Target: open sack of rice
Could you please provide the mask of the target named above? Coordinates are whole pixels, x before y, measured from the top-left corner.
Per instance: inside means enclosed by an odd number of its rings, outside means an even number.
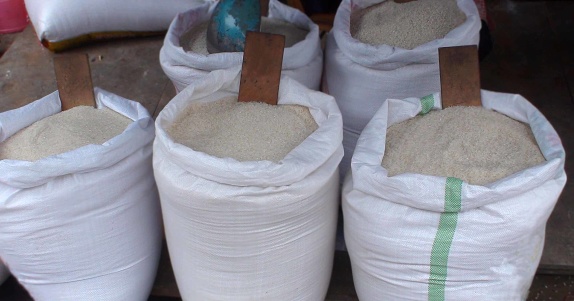
[[[170,78],[178,92],[183,90],[186,86],[204,77],[211,71],[225,69],[242,65],[243,57],[243,52],[208,53],[206,42],[206,33],[210,17],[218,2],[211,2],[179,14],[171,24],[160,52],[160,64],[166,75]],[[282,73],[296,80],[315,91],[319,89],[323,67],[323,52],[321,48],[318,25],[314,23],[301,11],[283,4],[277,0],[269,0],[269,16],[262,17],[261,28],[262,32],[285,35],[285,47],[282,68]]]
[[[325,71],[321,90],[335,97],[343,116],[344,130],[343,144],[345,149],[345,155],[342,161],[340,171],[343,177],[350,167],[351,158],[358,138],[363,129],[383,102],[388,98],[402,99],[408,97],[422,97],[440,90],[438,48],[442,47],[478,44],[481,21],[474,0],[419,0],[400,4],[390,0],[343,0],[336,13],[333,28],[327,36],[325,54]]]
[[[143,301],[148,299],[155,277],[161,249],[162,231],[160,205],[152,167],[152,144],[155,134],[154,122],[145,108],[138,103],[96,88],[95,92],[97,107],[79,106],[62,112],[58,91],[18,109],[0,113],[0,256],[12,274],[36,301],[80,300],[107,301],[127,300]]]
[[[339,192],[338,165],[342,157],[342,120],[335,101],[331,96],[309,89],[292,79],[285,76],[281,78],[278,105],[250,102],[237,102],[241,70],[237,67],[229,70],[214,71],[203,80],[194,82],[172,99],[156,119],[157,134],[154,144],[154,171],[160,195],[168,249],[182,300],[323,300],[327,293],[333,261]]]
[[[482,90],[482,107],[450,107],[440,111],[440,93],[424,98],[390,99],[385,101],[360,135],[343,188],[342,199],[346,242],[351,260],[354,281],[358,296],[362,300],[525,300],[543,251],[546,223],[566,182],[564,149],[556,132],[544,116],[524,98],[518,95],[490,92]]]

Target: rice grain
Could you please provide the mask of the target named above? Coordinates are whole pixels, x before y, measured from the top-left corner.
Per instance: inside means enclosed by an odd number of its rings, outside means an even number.
[[[381,165],[386,168],[389,176],[405,173],[411,173],[460,178],[470,184],[484,185],[545,161],[529,126],[499,113],[479,107],[466,107],[457,106],[438,111],[432,111],[424,116],[418,116],[389,127],[387,131],[385,153]]]
[[[403,3],[397,3],[391,0],[387,0],[379,4],[355,11],[351,15],[351,24],[350,28],[352,37],[363,43],[374,45],[388,45],[406,49],[413,49],[422,44],[445,37],[453,29],[465,22],[466,16],[458,7],[456,0],[420,0]]]
[[[229,157],[241,161],[261,161],[266,160],[275,162],[279,161],[317,129],[317,125],[306,107],[291,105],[271,105],[255,102],[237,102],[237,96],[231,96],[207,103],[196,103],[188,107],[174,122],[167,130],[168,134],[177,142],[197,151],[206,153],[221,158]]]
[[[97,109],[86,106],[78,106],[42,119],[23,129],[7,139],[0,144],[0,160],[9,159],[14,160],[35,161],[49,156],[63,153],[90,144],[102,144],[123,132],[132,120],[109,109]]]

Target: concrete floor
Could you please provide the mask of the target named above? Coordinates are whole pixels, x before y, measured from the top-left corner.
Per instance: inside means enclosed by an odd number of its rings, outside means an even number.
[[[481,63],[481,79],[483,89],[521,94],[541,110],[560,134],[567,152],[567,158],[574,153],[574,117],[574,20],[574,1],[489,0],[487,4],[489,21],[494,48]],[[117,47],[113,42],[78,50],[88,52],[92,60],[92,71],[94,75],[94,84],[130,99],[138,99],[152,112],[158,112],[163,102],[173,93],[157,62],[151,61],[123,68],[134,54],[126,50],[126,44],[139,44],[136,56],[157,58],[157,52],[161,46],[161,39],[149,38],[142,42],[134,41],[126,42]],[[548,223],[545,250],[537,276],[532,286],[529,300],[551,300],[574,301],[574,185],[571,180],[567,185]],[[18,49],[10,52],[11,43],[27,32],[13,35],[0,35],[0,55],[7,50],[6,57],[0,59],[0,74],[11,71],[11,79],[4,77],[0,82],[2,101],[0,111],[4,111],[21,105],[55,90],[55,85],[51,68],[51,54],[36,48],[37,41],[30,40],[17,45]],[[348,255],[344,252],[337,252],[327,301],[345,301],[358,300],[354,289]],[[12,277],[0,289],[0,301],[27,301],[31,299]],[[567,159],[566,169],[569,177],[574,174],[574,160]],[[153,296],[149,301],[176,301],[182,299]],[[133,83],[133,88],[128,90],[117,84],[128,79]],[[28,85],[17,84],[27,78],[34,78]],[[16,61],[20,57],[25,57],[21,64]],[[4,101],[11,96],[15,101]],[[48,64],[40,63],[48,60]]]

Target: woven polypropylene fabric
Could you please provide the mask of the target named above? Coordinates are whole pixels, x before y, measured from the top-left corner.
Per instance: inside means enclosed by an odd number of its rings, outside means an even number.
[[[545,225],[566,182],[564,167],[565,152],[557,133],[542,114],[524,98],[518,95],[483,91],[481,95],[484,107],[530,125],[537,142],[547,161],[486,185],[472,185],[456,179],[411,173],[388,176],[388,172],[381,164],[386,145],[384,129],[418,115],[425,106],[417,99],[387,99],[362,132],[353,155],[351,172],[346,177],[342,192],[342,205],[345,222],[345,240],[351,261],[354,281],[358,297],[362,301],[395,300],[405,301],[426,300],[432,301],[477,300],[525,300],[543,250]],[[436,102],[434,109],[442,102],[438,93],[432,96]]]
[[[478,45],[481,22],[476,6],[472,0],[457,0],[458,6],[466,14],[467,20],[442,38],[419,46],[411,50],[397,48],[383,44],[375,46],[357,42],[350,34],[350,23],[353,1],[343,0],[336,14],[333,28],[326,38],[325,61],[322,90],[335,97],[342,114],[344,123],[344,133],[343,144],[345,148],[345,154],[339,169],[342,179],[350,166],[352,155],[359,135],[364,127],[384,101],[389,98],[402,99],[408,97],[422,97],[440,90],[439,64],[436,48],[465,45]]]
[[[98,108],[106,107],[134,121],[123,132],[102,144],[92,144],[32,162],[16,160],[0,160],[0,257],[12,274],[36,301],[116,301],[120,300],[139,301],[147,300],[153,285],[161,251],[162,228],[158,196],[152,169],[152,143],[155,131],[153,121],[147,110],[140,104],[96,88],[95,93]],[[23,128],[45,117],[60,112],[60,102],[57,91],[20,109],[0,113],[0,142]]]
[[[172,21],[165,38],[164,43],[160,51],[160,63],[163,70],[179,92],[192,83],[204,78],[210,71],[228,69],[233,67],[242,66],[243,52],[223,53],[215,53],[207,56],[186,51],[180,46],[180,37],[189,31],[203,23],[208,21],[218,2],[210,1],[191,10],[181,13]],[[319,90],[323,65],[323,54],[320,43],[319,28],[308,16],[298,10],[283,4],[277,0],[270,0],[269,5],[269,18],[285,21],[309,32],[303,40],[290,47],[285,48],[282,66],[282,74],[291,77],[309,88],[315,90]]]
[[[279,104],[296,104],[309,108],[318,128],[279,162],[263,161],[238,161],[234,159],[217,157],[191,149],[174,141],[165,131],[174,124],[179,114],[192,104],[214,101],[230,95],[237,95],[240,77],[240,65],[230,70],[218,70],[209,74],[204,81],[194,82],[173,98],[156,119],[157,132],[154,144],[153,166],[161,201],[166,237],[175,277],[183,300],[284,300],[295,301],[324,300],[328,289],[333,259],[339,197],[339,180],[337,167],[343,155],[342,142],[342,119],[334,98],[325,94],[305,88],[302,84],[283,75],[279,91]]]

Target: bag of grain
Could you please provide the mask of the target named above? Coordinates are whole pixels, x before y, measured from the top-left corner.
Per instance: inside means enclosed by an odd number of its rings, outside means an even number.
[[[87,1],[67,0],[25,0],[27,10],[38,37],[44,46],[53,51],[61,51],[71,47],[78,46],[88,41],[105,39],[117,37],[125,37],[142,36],[161,33],[165,31],[176,14],[213,0],[165,0],[161,1],[149,0],[91,0]]]
[[[440,90],[438,55],[438,47],[478,44],[481,22],[475,3],[471,0],[427,0],[398,4],[391,0],[385,1],[359,1],[343,0],[340,5],[336,14],[333,28],[327,36],[325,54],[325,74],[323,80],[323,91],[335,97],[343,116],[344,128],[343,144],[345,149],[345,154],[340,167],[342,178],[349,168],[356,142],[363,128],[372,117],[383,101],[390,98],[422,97]],[[375,2],[380,3],[375,6],[369,6]]]
[[[137,103],[96,88],[97,108],[78,107],[59,113],[61,105],[57,91],[19,109],[0,113],[0,216],[0,255],[14,276],[27,289],[34,301],[75,300],[147,300],[155,278],[162,242],[162,231],[159,198],[153,176],[152,161],[152,143],[155,131],[153,120],[144,107]],[[71,145],[83,141],[85,146],[68,151]],[[113,132],[119,133],[103,143],[101,138]],[[55,150],[58,154],[48,155]]]
[[[227,99],[237,95],[240,77],[239,68],[214,71],[203,80],[193,83],[173,98],[156,119],[157,134],[154,143],[154,171],[160,195],[168,248],[178,286],[183,300],[324,300],[330,279],[334,249],[339,191],[338,165],[342,156],[342,120],[334,99],[322,93],[310,90],[294,80],[284,76],[281,81],[278,107],[257,103],[238,104]],[[180,143],[176,137],[186,130],[195,132],[197,139],[206,139],[200,134],[214,129],[219,139],[203,140],[211,142],[211,146],[205,146],[210,152],[219,151],[237,156],[243,153],[245,158],[218,157]],[[292,136],[300,136],[293,124],[309,124],[306,115],[310,118],[313,132],[299,144],[289,146]],[[287,123],[289,114],[284,110],[292,110],[300,121]],[[224,119],[236,121],[234,126],[229,126]],[[257,154],[269,159],[256,159]],[[280,150],[275,146],[280,143],[284,145]],[[276,156],[276,152],[283,152],[283,156]]]
[[[218,2],[208,3],[180,14],[172,21],[165,38],[164,44],[160,51],[160,59],[161,67],[174,84],[178,92],[193,82],[203,77],[211,71],[229,68],[242,65],[243,52],[214,53],[209,55],[205,41],[206,37],[207,23]],[[305,14],[298,10],[283,4],[276,0],[269,0],[269,18],[263,18],[261,31],[286,35],[286,46],[283,59],[282,73],[291,77],[308,87],[315,90],[319,89],[323,65],[323,55],[320,43],[319,28]]]
[[[421,99],[387,100],[364,129],[358,141],[351,165],[351,171],[344,180],[342,205],[345,223],[345,237],[352,265],[354,283],[360,300],[525,300],[543,250],[546,223],[566,182],[564,150],[558,135],[543,115],[522,96],[482,91],[483,109],[479,107],[465,113],[445,114],[453,108],[434,111],[423,117],[414,117],[440,107],[440,94]],[[434,170],[424,174],[415,172],[392,172],[385,158],[393,152],[397,152],[401,143],[425,138],[424,133],[431,135],[438,126],[461,128],[450,131],[437,130],[436,141],[422,146],[401,149],[403,158],[424,159],[430,166],[440,162],[451,168],[447,175],[434,175]],[[502,157],[505,152],[510,161],[531,166],[517,171],[508,162],[492,159]],[[421,133],[420,122],[428,118],[432,126]],[[523,155],[529,152],[541,158],[529,163]],[[449,175],[461,173],[472,182],[483,184],[472,184]],[[517,124],[528,131],[506,129],[506,124]],[[402,131],[404,123],[413,125],[409,131]],[[394,130],[411,137],[399,139]],[[498,172],[499,179],[488,178]],[[407,159],[393,165],[409,163]],[[475,115],[477,108],[485,112]],[[505,168],[506,176],[498,171]],[[484,123],[482,115],[489,119]]]

